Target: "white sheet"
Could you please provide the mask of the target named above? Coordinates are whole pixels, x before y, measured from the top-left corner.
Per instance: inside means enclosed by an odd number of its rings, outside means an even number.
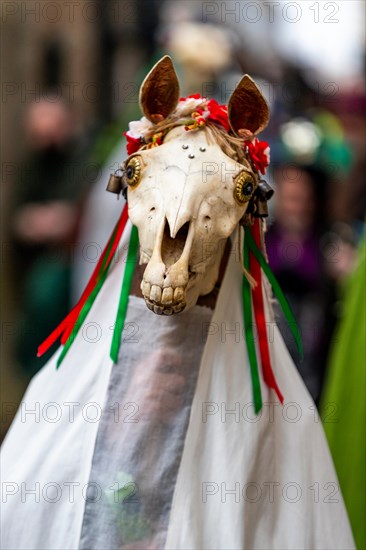
[[[253,415],[250,375],[245,343],[242,332],[241,273],[236,257],[231,255],[203,354],[171,510],[165,547],[172,550],[203,549],[353,549],[354,545],[337,480],[324,436],[312,402],[287,352],[277,329],[269,324],[272,357],[277,379],[286,401],[283,409],[262,381],[264,411],[258,418]],[[39,408],[39,418],[20,409],[5,441],[2,454],[2,548],[12,550],[108,549],[90,540],[90,546],[79,545],[85,511],[85,487],[89,481],[100,420],[93,417],[104,407],[111,374],[110,344],[123,273],[126,244],[130,234],[128,230],[123,237],[118,261],[113,268],[85,323],[59,370],[55,371],[56,354],[32,382],[23,400],[28,409]],[[161,548],[164,541],[156,539],[123,546],[127,548]],[[151,334],[160,319],[152,315]],[[70,420],[71,402],[76,403],[74,419]],[[57,403],[62,417],[53,423],[52,418],[60,412],[52,403]],[[26,489],[35,489],[37,494],[26,494]],[[97,318],[101,326],[92,326]],[[149,454],[149,444],[144,451]]]
[[[3,549],[65,550],[78,548],[85,504],[85,498],[99,422],[95,422],[103,406],[112,367],[109,351],[124,266],[124,259],[131,228],[130,224],[123,236],[120,247],[123,252],[111,271],[84,324],[59,369],[56,371],[57,352],[34,378],[26,392],[14,421],[3,443],[1,457],[2,488],[1,539]],[[38,410],[37,416],[25,411]],[[35,494],[26,492],[34,488]]]
[[[212,322],[212,334],[208,339],[203,357],[172,508],[166,549],[207,549],[343,549],[355,548],[338,483],[321,425],[313,403],[285,347],[277,327],[272,323],[268,323],[271,356],[277,380],[285,398],[284,408],[279,404],[274,393],[261,381],[264,408],[259,417],[255,417],[252,404],[252,389],[245,341],[243,337],[241,294],[241,269],[233,256],[227,270]]]

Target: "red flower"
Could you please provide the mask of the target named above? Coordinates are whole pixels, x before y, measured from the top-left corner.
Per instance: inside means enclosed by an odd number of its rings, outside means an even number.
[[[270,158],[270,151],[268,143],[264,141],[260,141],[256,138],[252,141],[248,140],[244,141],[244,146],[246,146],[251,160],[255,168],[264,175],[265,171],[269,164]]]
[[[208,120],[212,120],[214,122],[218,123],[224,127],[228,133],[230,129],[228,118],[227,105],[219,105],[217,101],[211,98],[207,105],[209,112]]]
[[[183,97],[179,98],[179,101],[186,101],[186,99],[191,98],[197,99],[201,99],[201,95],[197,93],[198,94],[192,94],[188,96],[186,97],[188,98]]]
[[[140,138],[135,138],[130,135],[129,132],[124,132],[124,136],[126,137],[127,141],[127,147],[126,145],[128,155],[130,155],[138,151],[142,145],[141,140]]]

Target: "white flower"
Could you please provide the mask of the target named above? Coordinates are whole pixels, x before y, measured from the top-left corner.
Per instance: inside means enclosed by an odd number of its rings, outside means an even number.
[[[175,113],[179,118],[187,116],[192,114],[202,103],[206,102],[206,98],[201,98],[197,99],[193,98],[187,98],[183,101],[179,101],[175,111]]]
[[[153,125],[153,123],[149,121],[146,117],[142,117],[141,119],[137,121],[133,121],[129,123],[129,129],[128,134],[132,137],[136,139],[143,137],[152,129]]]

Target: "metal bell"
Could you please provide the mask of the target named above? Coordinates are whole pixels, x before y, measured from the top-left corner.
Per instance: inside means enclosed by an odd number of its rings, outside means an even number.
[[[260,180],[258,184],[257,197],[258,195],[259,201],[266,201],[270,200],[274,193],[274,191],[270,185],[264,180]]]
[[[122,180],[122,176],[118,175],[115,173],[111,174],[109,178],[108,184],[106,190],[110,192],[114,193],[118,195],[121,193],[123,184]]]
[[[267,200],[262,200],[258,199],[257,204],[256,216],[261,218],[268,217],[268,209]]]

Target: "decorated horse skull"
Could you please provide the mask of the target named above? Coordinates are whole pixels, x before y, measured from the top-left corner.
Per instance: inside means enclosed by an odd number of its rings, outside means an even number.
[[[141,284],[141,289],[148,308],[158,314],[172,315],[195,305],[199,296],[209,294],[216,284],[225,243],[245,214],[249,204],[252,212],[256,209],[255,201],[268,199],[269,190],[263,188],[258,172],[264,171],[269,162],[267,144],[257,140],[256,135],[268,124],[269,114],[268,107],[260,91],[250,77],[244,76],[231,96],[228,107],[197,95],[179,99],[179,84],[170,58],[166,55],[150,72],[141,86],[140,103],[144,116],[140,121],[132,122],[126,135],[130,155],[124,165],[123,183],[127,191],[129,217],[139,231],[140,251],[140,264],[147,264]]]
[[[297,493],[307,487],[337,487],[337,480],[320,422],[314,422],[314,405],[292,363],[271,313],[269,283],[277,297],[301,353],[301,338],[290,308],[266,260],[262,219],[270,190],[260,178],[268,163],[267,143],[257,141],[256,135],[268,120],[268,107],[252,80],[245,76],[231,96],[228,108],[198,96],[179,100],[177,79],[169,58],[164,58],[146,78],[140,94],[144,118],[131,124],[127,135],[129,156],[123,167],[123,177],[113,174],[107,187],[115,192],[126,191],[127,200],[79,302],[39,347],[40,356],[60,338],[62,346],[32,382],[22,402],[32,414],[25,416],[23,405],[2,448],[3,506],[2,548],[94,549],[173,548],[178,550],[208,548],[310,548],[355,549],[341,494],[329,507],[327,499],[283,498],[291,485]],[[148,307],[158,314],[173,314],[188,308],[215,286],[224,244],[235,230],[231,244],[242,251],[242,259],[233,254],[227,260],[225,275],[214,308],[194,307],[180,315],[156,319],[135,294],[143,269],[142,291]],[[232,339],[202,332],[207,325],[238,327],[243,337]],[[24,499],[23,487],[41,487],[45,492],[50,485],[57,488],[57,498]],[[57,424],[45,414],[50,404],[57,405]],[[89,325],[99,327],[97,340],[85,337]],[[277,480],[272,499],[265,490],[268,479]],[[235,489],[235,498],[221,498],[227,484]],[[261,498],[249,499],[247,489],[254,484]],[[73,499],[61,489],[73,478]],[[5,529],[20,519],[29,529]],[[98,498],[85,498],[85,490],[97,488]],[[294,404],[298,413],[295,421],[285,413]],[[91,404],[98,418],[87,416]],[[136,267],[139,251],[142,270]],[[74,404],[71,419],[68,404]]]

